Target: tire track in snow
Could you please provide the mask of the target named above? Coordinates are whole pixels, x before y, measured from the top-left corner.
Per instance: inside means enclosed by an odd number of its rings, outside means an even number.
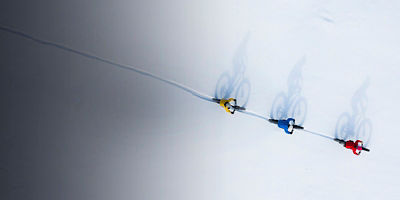
[[[37,43],[43,45],[48,46],[62,50],[84,57],[117,67],[123,69],[132,71],[145,76],[150,77],[180,89],[191,94],[196,97],[213,103],[212,97],[208,95],[203,94],[189,87],[171,80],[165,79],[161,77],[146,71],[137,68],[132,66],[118,63],[108,59],[104,58],[88,53],[71,48],[63,45],[48,41],[40,39],[25,33],[9,28],[0,25],[0,31],[7,32],[11,34],[19,36]],[[249,110],[241,110],[239,112],[268,121],[268,118]],[[303,131],[322,137],[333,140],[334,138],[321,134],[307,130],[303,130]]]
[[[104,58],[88,53],[70,48],[66,46],[52,42],[40,39],[25,33],[9,28],[0,25],[0,30],[6,32],[19,36],[37,43],[43,45],[53,47],[62,50],[84,57],[101,62],[107,64],[120,68],[132,71],[145,76],[150,77],[163,82],[187,92],[201,99],[212,102],[212,97],[208,95],[203,94],[193,89],[182,84],[176,82],[172,80],[165,79],[161,77],[146,71],[139,69],[135,67],[123,64],[118,63],[108,59]]]

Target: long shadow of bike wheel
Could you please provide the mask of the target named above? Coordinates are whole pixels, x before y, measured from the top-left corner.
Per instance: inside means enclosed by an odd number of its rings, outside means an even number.
[[[215,97],[219,99],[225,98],[229,98],[230,97],[232,93],[234,88],[232,86],[231,88],[232,82],[230,76],[228,72],[224,72],[220,77],[218,80],[215,91]]]
[[[284,92],[280,92],[275,98],[273,102],[272,107],[270,114],[270,118],[277,119],[283,119],[287,118],[288,111],[287,100],[286,94]]]

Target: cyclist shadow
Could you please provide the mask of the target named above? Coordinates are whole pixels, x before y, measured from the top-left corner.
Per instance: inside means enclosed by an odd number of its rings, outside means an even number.
[[[341,114],[337,121],[335,131],[335,137],[339,139],[348,140],[355,140],[359,139],[362,140],[364,145],[368,146],[371,138],[372,132],[372,124],[370,119],[366,118],[365,114],[368,104],[368,99],[366,93],[366,91],[369,86],[369,78],[367,78],[361,86],[353,95],[351,102],[352,112],[345,112]]]
[[[270,118],[275,119],[282,119],[293,118],[296,120],[296,124],[303,125],[306,118],[307,112],[307,100],[301,95],[302,87],[302,69],[306,61],[305,55],[294,65],[294,66],[289,75],[287,80],[288,88],[287,93],[281,92],[276,96],[273,102],[270,114]]]
[[[248,32],[239,45],[236,51],[232,60],[233,67],[231,71],[227,71],[221,74],[217,82],[215,90],[215,98],[221,99],[224,98],[224,99],[233,98],[237,99],[238,105],[244,108],[247,104],[249,99],[251,89],[251,85],[249,80],[244,76],[247,66],[247,45],[249,38],[250,34]]]

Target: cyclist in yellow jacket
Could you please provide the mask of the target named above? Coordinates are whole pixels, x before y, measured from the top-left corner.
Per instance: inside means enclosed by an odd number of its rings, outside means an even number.
[[[236,99],[232,98],[228,98],[230,99],[221,99],[219,102],[220,106],[222,106],[225,110],[225,111],[229,113],[234,114],[235,110],[234,106],[235,105],[236,107]],[[231,102],[234,102],[234,105],[231,105],[230,101]]]

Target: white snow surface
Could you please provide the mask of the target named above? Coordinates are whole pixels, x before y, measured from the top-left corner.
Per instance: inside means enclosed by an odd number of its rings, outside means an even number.
[[[280,94],[286,94],[289,107],[298,102],[307,104],[292,117],[304,116],[303,125],[307,130],[333,137],[341,129],[343,139],[362,140],[371,151],[357,156],[334,141],[296,129],[292,135],[288,135],[276,126],[262,119],[238,112],[231,116],[217,104],[200,99],[177,88],[154,79],[52,48],[39,45],[16,36],[1,32],[3,38],[28,45],[33,51],[41,50],[42,60],[53,54],[72,61],[76,75],[82,67],[92,78],[101,77],[101,85],[96,86],[100,95],[103,85],[114,84],[117,103],[108,105],[112,111],[108,113],[91,113],[102,117],[98,123],[107,128],[96,130],[102,137],[83,133],[83,139],[97,144],[98,151],[91,149],[85,159],[92,159],[91,172],[81,184],[92,199],[340,199],[400,199],[399,167],[400,163],[399,149],[396,144],[400,138],[397,128],[400,96],[400,26],[399,1],[311,1],[200,1],[194,2],[178,1],[152,1],[141,3],[120,0],[100,3],[94,7],[101,10],[89,16],[84,15],[79,23],[55,23],[48,27],[52,15],[61,15],[56,12],[44,13],[35,30],[17,24],[2,24],[44,39],[56,42],[118,62],[133,66],[187,86],[214,97],[218,82],[224,73],[239,77],[232,90],[237,91],[243,81],[248,80],[250,87],[247,109],[268,118]],[[89,98],[82,93],[78,101],[85,103],[102,101],[99,96]],[[68,181],[79,182],[84,178],[77,175]],[[77,9],[76,13],[85,13],[86,9]],[[82,142],[79,146],[84,150],[88,147]],[[114,110],[124,110],[121,115]],[[74,198],[84,198],[78,194]],[[86,112],[81,110],[76,115]]]

